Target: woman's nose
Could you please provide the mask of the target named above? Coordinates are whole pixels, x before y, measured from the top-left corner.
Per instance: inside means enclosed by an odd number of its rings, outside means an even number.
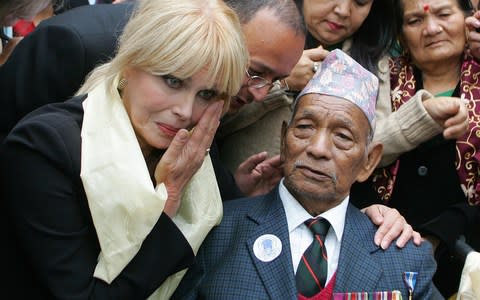
[[[351,0],[332,0],[336,2],[334,12],[339,15],[343,17],[346,17],[350,15],[350,5]]]
[[[187,93],[181,96],[182,98],[178,100],[178,103],[174,106],[173,111],[175,115],[176,115],[183,120],[187,120],[191,119],[193,113],[193,109],[196,96],[196,95],[191,93]]]
[[[428,17],[426,21],[425,34],[430,35],[434,35],[440,33],[442,30],[443,32],[443,27],[433,18],[430,17],[429,19]]]

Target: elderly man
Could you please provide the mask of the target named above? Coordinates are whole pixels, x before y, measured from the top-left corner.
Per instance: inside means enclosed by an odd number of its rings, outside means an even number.
[[[430,299],[436,290],[431,281],[436,268],[430,244],[424,242],[419,248],[410,243],[403,249],[392,247],[383,251],[372,243],[376,228],[367,217],[349,203],[349,189],[354,182],[367,179],[379,161],[383,145],[371,142],[375,123],[375,103],[378,90],[378,79],[340,50],[335,50],[328,55],[312,80],[297,98],[293,116],[289,124],[283,127],[281,149],[284,177],[277,189],[265,196],[235,200],[225,204],[223,222],[210,233],[199,252],[197,265],[191,268],[177,290],[174,299],[333,299],[346,299],[356,292],[370,293],[371,297],[380,292],[405,299],[410,295],[415,299]]]

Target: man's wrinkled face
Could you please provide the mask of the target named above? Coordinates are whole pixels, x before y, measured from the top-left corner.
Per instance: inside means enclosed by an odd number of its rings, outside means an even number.
[[[331,96],[316,94],[306,94],[300,99],[291,123],[284,131],[281,154],[284,163],[285,185],[300,203],[321,201],[332,204],[341,202],[349,193],[351,185],[363,174],[368,160],[367,144],[370,127],[367,118],[359,108],[348,100]]]

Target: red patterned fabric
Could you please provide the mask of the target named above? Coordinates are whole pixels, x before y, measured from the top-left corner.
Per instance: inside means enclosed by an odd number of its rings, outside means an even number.
[[[300,294],[298,294],[298,300],[331,300],[333,296],[333,290],[335,285],[336,277],[336,273],[335,273],[327,284],[324,289],[323,289],[317,294],[313,296],[308,298]]]
[[[480,64],[474,60],[471,56],[465,55],[461,66],[460,87],[461,98],[468,101],[469,127],[467,132],[460,138],[456,142],[456,158],[455,165],[460,181],[462,190],[464,191],[470,205],[480,205],[479,163],[480,157],[480,138],[480,86],[479,82],[480,72]],[[390,60],[391,87],[392,87],[391,98],[393,111],[395,111],[403,104],[410,100],[417,90],[412,66],[405,57],[401,56]],[[394,187],[396,176],[401,165],[400,161],[396,160],[391,166],[377,169],[374,174],[373,181],[376,191],[385,203],[389,202]]]

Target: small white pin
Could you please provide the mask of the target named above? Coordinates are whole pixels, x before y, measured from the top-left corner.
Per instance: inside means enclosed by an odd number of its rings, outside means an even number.
[[[280,255],[282,249],[282,245],[281,241],[277,236],[270,234],[266,234],[257,238],[253,246],[253,250],[256,257],[260,260],[264,262],[269,262],[273,260]]]

